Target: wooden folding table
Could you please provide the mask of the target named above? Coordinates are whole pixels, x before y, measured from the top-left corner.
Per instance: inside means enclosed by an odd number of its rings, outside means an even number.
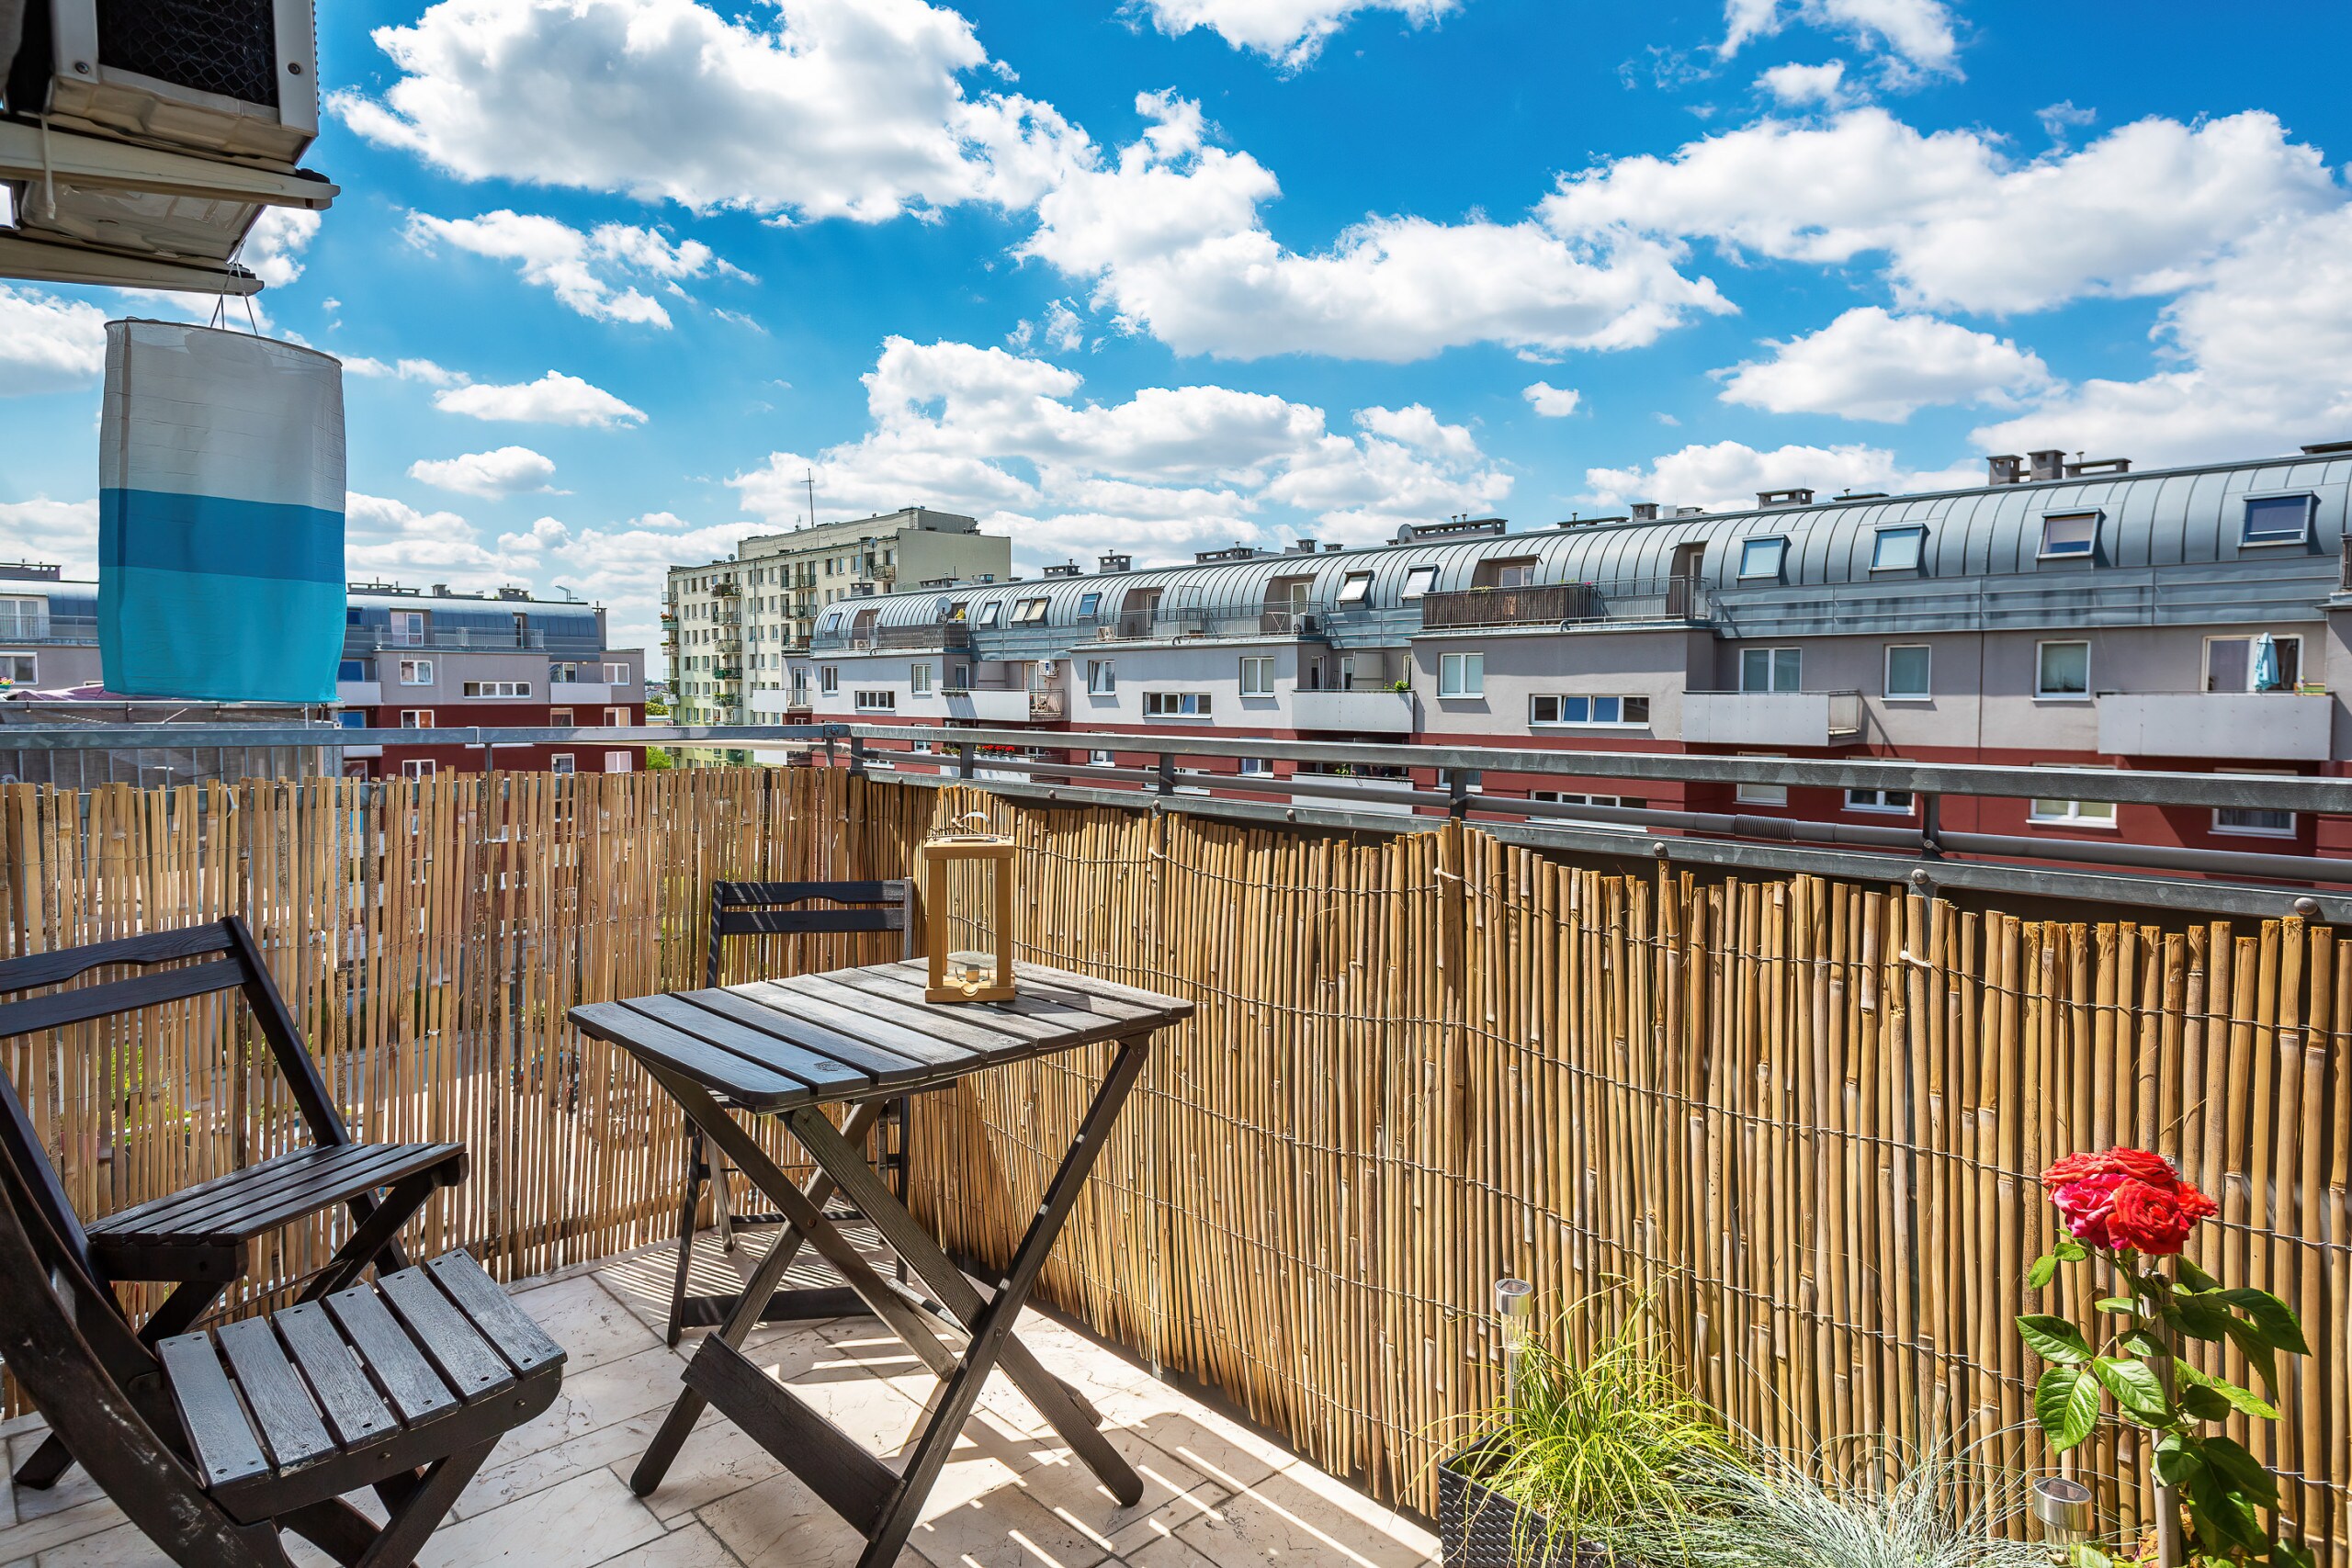
[[[569,1016],[584,1032],[628,1050],[787,1221],[720,1328],[705,1341],[684,1372],[686,1387],[631,1478],[639,1495],[658,1486],[707,1403],[717,1405],[867,1539],[860,1568],[894,1563],[989,1372],[999,1367],[1123,1505],[1140,1500],[1141,1481],[1100,1431],[1100,1417],[1083,1397],[1040,1365],[1011,1332],[1100,1150],[1147,1061],[1152,1032],[1192,1013],[1192,1003],[1057,968],[1018,964],[1019,998],[999,1004],[926,1004],[923,966],[911,961],[574,1008]],[[984,1068],[1107,1041],[1118,1050],[1011,1262],[988,1294],[974,1286],[866,1163],[861,1148],[886,1100],[946,1086]],[[895,1470],[859,1446],[740,1351],[804,1242],[831,1266],[870,1311],[943,1381],[902,1466]],[[886,1278],[823,1214],[836,1190],[850,1199],[930,1295]],[[817,1168],[805,1185],[796,1185],[720,1104],[718,1095],[743,1110],[782,1117]],[[839,1102],[850,1108],[838,1127],[821,1107]]]

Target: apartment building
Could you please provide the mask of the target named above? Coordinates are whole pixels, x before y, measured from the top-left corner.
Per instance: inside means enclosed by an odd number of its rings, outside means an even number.
[[[536,598],[518,587],[469,595],[435,584],[428,593],[385,582],[352,586],[339,687],[338,721],[347,727],[415,731],[416,743],[345,748],[345,772],[358,777],[427,776],[452,771],[632,772],[643,766],[642,746],[531,745],[494,749],[428,738],[435,730],[478,727],[627,727],[644,722],[644,652],[609,648],[606,614],[602,605]]]
[[[248,705],[126,704],[103,693],[95,581],[67,580],[54,564],[0,564],[0,696],[20,716],[39,707],[49,714],[119,712],[127,722],[300,722],[330,716],[338,726],[419,730],[416,745],[341,746],[340,766],[350,776],[430,776],[441,771],[479,772],[490,765],[514,770],[628,772],[642,766],[642,747],[514,747],[487,757],[481,747],[424,739],[424,732],[462,727],[634,726],[644,722],[643,650],[610,649],[602,606],[535,598],[521,587],[469,594],[437,584],[427,592],[380,582],[350,585],[337,703],[332,710],[257,709]],[[183,777],[294,774],[306,769],[254,748],[231,749],[209,763],[195,756],[174,765]],[[5,762],[21,776],[71,782],[50,762],[36,768],[28,752]]]
[[[731,558],[669,569],[665,588],[662,649],[681,723],[779,723],[788,707],[788,659],[806,648],[817,620],[831,604],[930,584],[1002,581],[1010,576],[1010,540],[979,533],[975,518],[915,507],[886,514],[822,524],[743,539]]]
[[[2329,444],[2290,457],[2132,473],[2126,462],[2070,463],[2057,451],[1991,458],[1984,486],[1911,496],[1775,491],[1732,513],[1639,505],[1625,515],[1516,532],[1496,518],[1411,527],[1383,547],[1210,551],[1191,566],[1138,571],[1108,556],[1096,572],[838,604],[820,614],[808,657],[787,666],[817,720],[1024,727],[1048,752],[1059,729],[1507,746],[2332,773],[2352,762],[2352,726],[2340,694],[2352,681],[2352,603],[2342,564],[2352,444]],[[1947,827],[2058,838],[2122,834],[2145,842],[2352,852],[2337,827],[2270,813],[2190,812],[2089,801],[1942,801]],[[1804,790],[1660,784],[1633,805],[1862,822],[1917,821],[1919,804],[1901,792]],[[1626,785],[1599,778],[1487,775],[1475,786],[1491,795],[1552,792],[1615,803]]]

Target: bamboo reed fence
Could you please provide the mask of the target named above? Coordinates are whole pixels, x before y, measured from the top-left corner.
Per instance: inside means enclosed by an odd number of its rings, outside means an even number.
[[[681,1158],[677,1114],[624,1056],[564,1027],[573,1003],[699,984],[709,880],[898,875],[932,824],[978,808],[1022,844],[1016,934],[1023,955],[1192,998],[1197,1017],[1164,1037],[1042,1284],[1042,1294],[1161,1367],[1215,1385],[1315,1462],[1428,1511],[1434,1459],[1499,1382],[1486,1307],[1496,1278],[1531,1278],[1556,1305],[1615,1280],[1651,1294],[1702,1394],[1743,1427],[1798,1450],[1847,1435],[1996,1438],[2005,1457],[2046,1462],[2024,1431],[2032,1367],[2010,1328],[2018,1311],[2089,1312],[2077,1280],[2029,1292],[2021,1275],[2052,1234],[2033,1175],[2060,1152],[2130,1142],[2161,1149],[2223,1203],[2195,1255],[2224,1280],[2265,1285],[2300,1310],[2315,1354],[2290,1363],[2281,1423],[2240,1433],[2291,1477],[2289,1503],[2324,1561],[2352,1568],[2352,936],[2288,919],[2246,926],[2030,921],[1875,887],[1566,863],[1458,826],[1418,835],[1329,834],[1107,807],[1045,809],[823,770],[246,784],[163,790],[0,788],[0,891],[10,955],[238,913],[247,918],[361,1136],[465,1141],[473,1174],[421,1216],[420,1247],[466,1247],[511,1279],[667,1237]],[[97,1214],[289,1146],[300,1128],[249,1031],[215,998],[0,1045],[82,1212]],[[952,1248],[995,1260],[1009,1255],[1103,1062],[1084,1053],[1002,1069],[918,1102],[915,1208]],[[895,957],[895,937],[767,938],[734,948],[729,977]],[[2143,1516],[2143,1455],[2105,1439],[2067,1459],[2127,1521]],[[239,1305],[288,1288],[332,1248],[330,1225],[278,1243]]]

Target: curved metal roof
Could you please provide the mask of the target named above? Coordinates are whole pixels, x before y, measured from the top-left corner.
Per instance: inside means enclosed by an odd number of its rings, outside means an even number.
[[[981,632],[1035,634],[989,640],[1007,657],[1042,657],[1049,641],[1067,649],[1071,632],[1135,606],[1136,596],[1158,589],[1160,608],[1242,617],[1268,605],[1277,579],[1308,577],[1305,606],[1337,629],[1407,606],[1407,578],[1417,567],[1435,568],[1426,592],[1468,589],[1482,563],[1527,558],[1534,583],[1590,582],[1624,592],[1670,577],[1679,546],[1704,546],[1696,576],[1717,592],[1754,592],[1768,585],[1738,575],[1744,540],[1780,537],[1788,543],[1775,591],[2081,570],[2085,566],[2154,570],[2259,560],[2267,570],[2334,583],[2352,485],[2352,456],[2308,456],[2123,475],[1990,486],[1902,497],[1869,498],[1635,522],[1572,525],[1450,541],[1429,541],[903,593],[835,604],[819,619],[813,648],[836,648],[868,612],[874,627],[931,625],[955,602],[967,604],[966,620]],[[2315,498],[2310,536],[2299,546],[2240,543],[2246,498],[2287,492]],[[2093,562],[2041,560],[2043,519],[2085,511],[2098,515]],[[1918,567],[1899,571],[1872,570],[1878,534],[1901,527],[1925,530]],[[1047,604],[1043,623],[1015,626],[1013,606],[1041,597]],[[1369,572],[1371,591],[1353,604],[1339,600],[1346,578]]]

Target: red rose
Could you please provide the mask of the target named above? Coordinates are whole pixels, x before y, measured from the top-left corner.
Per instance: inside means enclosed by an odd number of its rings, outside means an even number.
[[[2198,1222],[2217,1213],[2217,1205],[2204,1194],[2177,1181],[2162,1184],[2127,1179],[2113,1193],[2106,1225],[2113,1245],[2153,1256],[2173,1256],[2182,1251],[2188,1235]]]
[[[2177,1183],[2179,1179],[2167,1160],[2149,1151],[2133,1148],[2118,1148],[2096,1153],[2075,1154],[2062,1157],[2046,1169],[2040,1180],[2049,1190],[2093,1176],[2121,1176],[2153,1183]]]
[[[2130,1179],[2120,1175],[2102,1173],[2086,1176],[2054,1187],[2049,1197],[2060,1213],[2070,1233],[2078,1240],[2090,1247],[2109,1247],[2117,1246],[2108,1227],[2115,1192]]]

